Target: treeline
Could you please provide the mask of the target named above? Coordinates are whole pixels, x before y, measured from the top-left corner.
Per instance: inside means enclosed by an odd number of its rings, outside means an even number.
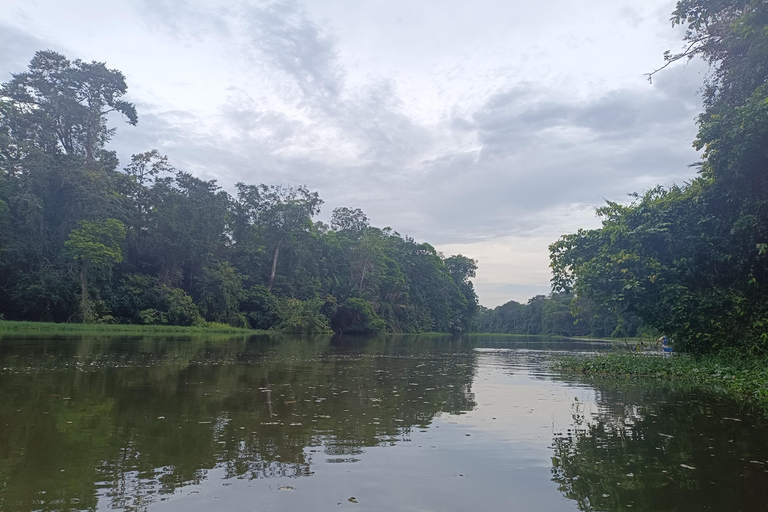
[[[239,184],[233,197],[216,184],[175,169],[157,150],[136,154],[124,168],[106,146],[115,130],[107,121],[117,112],[134,126],[139,118],[133,105],[122,99],[127,89],[123,74],[97,62],[71,61],[53,51],[40,51],[34,56],[27,72],[16,74],[0,88],[0,313],[5,319],[187,325],[217,322],[235,326],[301,332],[329,332],[353,333],[442,331],[457,333],[469,331],[476,313],[477,299],[470,278],[475,276],[476,262],[461,255],[445,258],[431,246],[386,228],[374,228],[360,209],[336,208],[328,225],[314,219],[323,203],[318,194],[303,187]]]
[[[570,293],[555,292],[547,296],[538,295],[528,300],[526,304],[512,301],[492,309],[479,307],[477,322],[477,332],[540,335],[608,337],[632,337],[640,335],[643,331],[642,323],[638,317],[630,314],[620,315],[585,298],[577,297]]]
[[[759,352],[768,349],[768,3],[763,0],[680,0],[673,15],[672,24],[686,26],[684,51],[666,54],[667,64],[699,56],[712,66],[703,88],[704,111],[698,118],[699,131],[693,146],[704,151],[697,178],[684,185],[667,188],[659,187],[637,196],[629,206],[610,202],[598,212],[603,219],[602,228],[564,236],[550,247],[555,289],[569,291],[626,314],[639,315],[649,326],[673,336],[678,348],[701,353],[732,346]]]

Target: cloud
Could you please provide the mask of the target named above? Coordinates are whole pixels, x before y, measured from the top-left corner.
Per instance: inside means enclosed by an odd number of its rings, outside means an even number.
[[[49,43],[22,30],[13,26],[0,22],[0,68],[5,74],[0,77],[0,82],[5,82],[11,79],[10,73],[17,73],[26,71],[28,65],[36,51],[48,49],[58,49]]]
[[[335,206],[362,207],[375,225],[387,226],[444,248],[462,244],[464,254],[488,252],[483,244],[503,239],[518,251],[524,239],[539,243],[535,256],[527,260],[528,276],[505,274],[502,264],[483,263],[493,272],[478,277],[477,288],[494,296],[511,291],[546,287],[548,269],[533,270],[534,260],[546,260],[546,245],[565,232],[597,225],[593,208],[606,200],[624,200],[627,193],[690,179],[694,174],[687,165],[699,158],[690,145],[697,129],[693,121],[699,109],[698,87],[704,67],[695,63],[667,68],[649,85],[638,71],[634,82],[624,79],[611,85],[601,79],[585,79],[581,71],[519,79],[532,57],[502,63],[492,50],[479,48],[464,53],[459,63],[444,55],[441,62],[420,61],[412,55],[394,55],[415,68],[422,64],[440,74],[436,79],[410,71],[405,77],[396,72],[359,65],[365,54],[355,54],[328,21],[320,21],[298,0],[236,3],[222,11],[200,4],[165,0],[146,12],[156,30],[165,28],[183,45],[202,36],[218,46],[211,55],[227,55],[229,75],[197,101],[211,106],[205,114],[147,101],[140,106],[140,127],[121,129],[115,141],[124,154],[159,146],[177,166],[206,178],[215,178],[230,191],[236,181],[309,185],[325,199],[324,219]],[[632,8],[616,11],[625,24],[638,28],[660,15]],[[407,37],[430,39],[411,25]],[[576,38],[594,52],[589,39],[583,32]],[[393,55],[381,53],[376,63],[387,63]],[[406,45],[393,40],[398,53],[407,51]],[[458,45],[441,35],[453,51]],[[625,71],[629,66],[624,60],[615,64]]]
[[[304,100],[315,106],[335,105],[344,87],[344,71],[338,62],[335,41],[332,35],[324,32],[319,25],[309,18],[302,5],[294,0],[285,0],[259,5],[246,5],[242,7],[245,29],[255,50],[275,67],[289,75],[300,90]]]
[[[211,5],[204,2],[191,2],[187,0],[134,0],[136,10],[142,14],[141,19],[145,21],[149,26],[171,34],[180,40],[184,40],[191,36],[198,40],[202,38],[210,40],[217,37],[226,37],[228,30],[228,24],[225,18],[233,13],[230,8],[221,3]]]

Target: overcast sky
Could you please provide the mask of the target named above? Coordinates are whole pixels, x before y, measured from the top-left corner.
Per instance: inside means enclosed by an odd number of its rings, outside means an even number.
[[[644,74],[663,64],[662,52],[682,48],[682,32],[668,21],[675,2],[670,0],[419,0],[194,1],[190,0],[4,0],[0,16],[0,82],[25,69],[35,50],[52,49],[72,58],[101,61],[125,74],[129,87],[127,99],[136,104],[140,123],[135,127],[120,123],[112,145],[124,163],[131,154],[155,148],[168,155],[172,164],[233,191],[235,182],[306,185],[326,200],[320,219],[328,219],[335,206],[361,207],[377,227],[387,227],[430,243],[447,255],[461,253],[480,261],[475,285],[482,304],[488,307],[549,292],[548,245],[564,234],[600,225],[593,211],[607,199],[625,201],[628,193],[690,180],[698,154],[691,148],[705,67],[696,62],[672,66],[648,82]]]

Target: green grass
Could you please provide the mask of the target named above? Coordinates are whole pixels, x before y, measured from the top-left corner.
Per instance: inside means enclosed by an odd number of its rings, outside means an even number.
[[[601,341],[615,343],[626,343],[632,345],[634,345],[641,342],[646,344],[646,345],[655,343],[655,339],[647,336],[625,337],[608,337],[586,336],[570,336],[567,338],[588,341]]]
[[[755,355],[734,351],[724,351],[716,354],[701,356],[678,354],[666,358],[650,354],[612,353],[593,356],[580,356],[559,358],[553,365],[553,369],[564,373],[575,372],[591,375],[600,375],[684,379],[693,383],[717,386],[738,400],[754,403],[768,413],[768,355]]]
[[[60,323],[16,321],[1,320],[0,325],[0,334],[18,333],[23,334],[85,334],[89,333],[110,334],[160,334],[164,335],[177,334],[256,334],[262,332],[249,329],[236,328],[224,324],[212,323],[202,326],[187,327],[183,326],[112,324],[94,324]]]
[[[647,336],[643,337],[627,337],[619,338],[588,336],[565,336],[557,334],[530,334],[508,333],[493,333],[471,332],[466,334],[469,336],[498,337],[540,337],[561,338],[586,341],[596,341],[616,343],[628,343],[632,345],[642,342],[646,344],[655,343],[655,339],[652,339]]]
[[[548,336],[546,335],[532,335],[528,334],[506,333],[489,333],[475,332],[467,333],[467,336],[474,337],[482,336],[483,337],[526,337],[524,338],[533,337],[537,337]]]

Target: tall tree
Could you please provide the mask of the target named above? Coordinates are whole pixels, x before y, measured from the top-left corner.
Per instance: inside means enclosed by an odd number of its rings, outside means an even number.
[[[270,240],[272,248],[272,264],[266,288],[271,291],[274,285],[280,250],[287,237],[297,232],[311,229],[311,218],[318,213],[323,202],[317,192],[310,192],[305,186],[293,187],[272,186],[264,185],[255,186],[238,183],[238,198],[241,208],[245,213],[248,223],[252,226],[260,226],[263,230],[262,236]]]
[[[123,258],[121,244],[125,237],[125,230],[123,224],[115,219],[107,219],[106,221],[96,222],[82,221],[77,229],[71,232],[65,246],[72,259],[79,263],[80,267],[81,298],[80,307],[81,319],[86,323],[91,322],[95,319],[88,288],[88,281],[89,273],[93,271],[109,271],[113,265],[121,262]]]
[[[71,61],[62,55],[49,50],[37,52],[31,61],[27,72],[14,74],[12,80],[2,86],[2,95],[13,106],[13,113],[8,118],[9,128],[16,138],[31,141],[38,147],[49,153],[63,152],[67,154],[84,156],[92,160],[96,158],[114,133],[115,129],[107,127],[107,113],[116,112],[122,113],[133,126],[138,122],[134,105],[122,99],[128,89],[123,75],[119,71],[108,69],[104,63],[95,62],[87,63],[80,60]]]

